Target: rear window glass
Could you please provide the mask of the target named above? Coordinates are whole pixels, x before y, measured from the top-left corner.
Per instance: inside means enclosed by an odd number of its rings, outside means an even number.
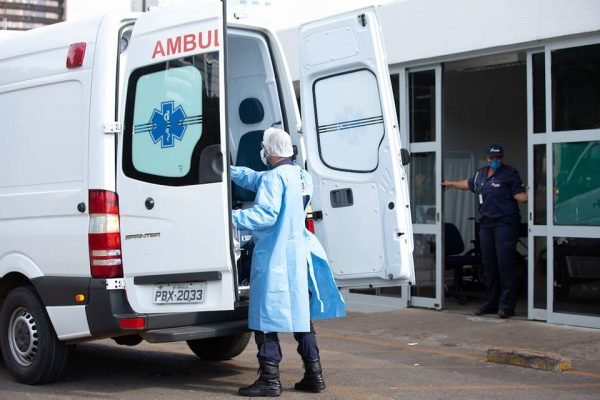
[[[203,171],[200,170],[205,163],[201,163],[202,153],[208,149],[211,154],[215,153],[214,148],[220,144],[219,118],[218,53],[210,53],[149,66],[134,72],[130,78],[124,136],[123,167],[125,174],[133,178],[153,183],[178,186],[202,183]]]
[[[315,82],[313,90],[319,150],[322,162],[327,166],[333,169],[357,172],[371,172],[377,168],[379,157],[379,148],[384,136],[383,116],[377,80],[373,73],[363,69],[323,78]]]

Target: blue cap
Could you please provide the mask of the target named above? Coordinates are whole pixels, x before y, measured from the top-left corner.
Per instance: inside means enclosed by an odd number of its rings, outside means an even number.
[[[504,150],[502,146],[497,144],[493,144],[489,146],[488,147],[486,153],[489,156],[499,156],[503,157],[504,155]]]

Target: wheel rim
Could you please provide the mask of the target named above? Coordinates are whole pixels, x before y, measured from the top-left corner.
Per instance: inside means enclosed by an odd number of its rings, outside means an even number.
[[[9,347],[13,357],[18,364],[24,367],[30,366],[34,361],[38,351],[38,337],[37,326],[32,314],[25,308],[19,306],[12,314],[9,323]]]

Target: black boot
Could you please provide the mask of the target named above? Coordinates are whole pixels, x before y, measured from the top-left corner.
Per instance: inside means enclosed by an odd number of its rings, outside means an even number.
[[[259,369],[260,377],[250,386],[239,388],[238,393],[239,395],[249,397],[277,397],[281,395],[281,384],[279,378],[279,369],[277,364],[268,361],[260,362],[261,365]]]
[[[305,371],[303,379],[299,382],[295,384],[295,390],[317,393],[325,389],[326,387],[322,374],[322,369],[321,364],[319,359],[314,360],[304,360],[304,367]]]

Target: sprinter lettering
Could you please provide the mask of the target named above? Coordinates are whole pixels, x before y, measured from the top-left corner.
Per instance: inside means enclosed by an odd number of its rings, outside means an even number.
[[[153,59],[159,56],[163,57],[183,53],[192,52],[198,50],[206,49],[212,47],[219,47],[219,42],[218,29],[215,29],[195,34],[191,33],[171,38],[167,38],[165,41],[159,40],[155,43],[154,49],[152,57]]]

